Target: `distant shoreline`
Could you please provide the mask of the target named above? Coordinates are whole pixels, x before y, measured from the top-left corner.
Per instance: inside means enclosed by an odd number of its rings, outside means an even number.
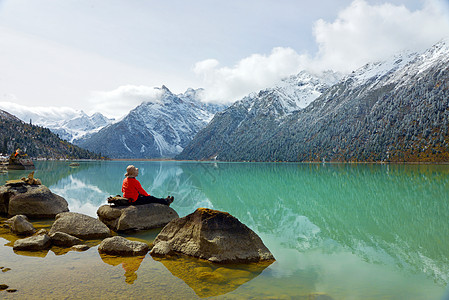
[[[355,162],[328,161],[324,162],[314,161],[231,161],[209,160],[181,160],[170,158],[135,158],[97,159],[42,159],[30,158],[34,161],[79,161],[77,162],[84,161],[161,161],[184,162],[205,162],[228,163],[286,163],[309,164],[381,164],[390,165],[401,164],[416,165],[420,164],[431,165],[449,165],[449,162],[438,162],[420,161],[410,162],[392,161],[386,162],[382,161],[376,162],[361,161]],[[5,162],[1,158],[0,161]]]
[[[205,162],[228,163],[282,163],[317,164],[386,164],[384,165],[392,164],[390,165],[397,164],[415,164],[438,165],[449,165],[449,162],[402,162],[398,161],[398,162],[393,161],[389,162],[367,162],[369,161],[363,162],[362,161],[356,162],[351,162],[329,161],[324,162],[310,161],[231,161],[209,160],[180,160],[168,158],[155,158],[151,159],[147,158],[130,158],[126,159],[107,159],[113,161],[162,161],[185,162]]]

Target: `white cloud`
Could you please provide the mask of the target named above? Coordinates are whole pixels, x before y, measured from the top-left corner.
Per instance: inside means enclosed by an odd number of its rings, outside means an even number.
[[[86,52],[35,36],[16,31],[0,26],[0,101],[8,101],[30,106],[68,106],[78,109],[82,109],[88,113],[99,112],[111,117],[123,116],[131,109],[126,103],[117,105],[115,111],[113,106],[103,105],[110,110],[102,112],[100,104],[97,111],[96,103],[90,103],[90,91],[101,90],[111,90],[117,87],[130,83],[137,85],[151,82],[161,86],[167,78],[162,74],[109,59],[93,53]]]
[[[449,36],[449,20],[448,5],[445,1],[431,0],[425,1],[421,10],[412,11],[402,5],[396,5],[388,3],[377,5],[371,5],[364,0],[355,0],[347,7],[338,13],[337,18],[331,22],[327,22],[321,19],[316,22],[313,31],[319,50],[314,57],[305,54],[301,54],[290,48],[276,47],[269,55],[255,54],[241,60],[233,67],[221,66],[216,59],[209,59],[198,62],[194,68],[194,73],[202,78],[205,91],[204,101],[223,102],[232,102],[241,98],[249,93],[265,88],[274,84],[284,77],[297,73],[301,70],[308,70],[314,72],[318,72],[330,69],[341,72],[351,72],[367,63],[385,59],[403,50],[422,51],[442,39]]]
[[[30,118],[34,124],[36,122],[41,124],[47,122],[59,121],[65,119],[65,120],[73,118],[79,115],[79,111],[69,107],[39,106],[33,106],[23,105],[16,102],[4,101],[0,101],[0,109],[8,112],[14,115],[20,119],[25,122],[29,122]]]
[[[363,0],[355,0],[346,8],[339,13],[337,19],[332,22],[327,22],[319,19],[315,24],[314,33],[319,50],[314,62],[316,68],[327,69],[332,69],[344,72],[349,72],[368,62],[385,59],[394,54],[404,50],[422,51],[443,38],[449,35],[449,18],[447,12],[447,4],[441,1],[426,1],[421,10],[411,11],[404,6],[399,6],[387,3],[379,5],[371,5]]]
[[[269,55],[255,54],[241,60],[234,67],[219,67],[219,62],[214,59],[208,59],[195,64],[194,71],[197,75],[202,77],[205,88],[205,92],[204,96],[205,100],[215,102],[232,102],[244,96],[250,92],[264,88],[286,76],[300,71],[306,60],[306,55],[300,55],[290,48],[275,47]]]
[[[126,115],[131,110],[143,102],[159,102],[163,93],[162,89],[141,85],[137,86],[133,85],[124,85],[110,91],[99,91],[93,92],[90,101],[92,113],[93,112],[99,111],[108,116],[117,118]]]

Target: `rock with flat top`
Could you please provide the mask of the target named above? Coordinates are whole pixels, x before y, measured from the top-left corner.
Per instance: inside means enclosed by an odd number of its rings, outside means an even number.
[[[115,236],[113,237],[107,238],[102,241],[98,248],[98,252],[112,255],[129,256],[145,255],[149,250],[149,246],[142,242],[135,241],[131,241],[123,237],[119,236]]]
[[[182,218],[175,219],[165,226],[156,238],[154,242],[154,246],[150,253],[151,255],[158,256],[173,255],[179,253],[219,263],[245,263],[263,261],[275,261],[274,257],[264,244],[258,235],[236,218],[228,213],[205,208],[199,208],[193,213]]]
[[[89,216],[83,214],[71,212],[65,212],[57,215],[55,221],[52,226],[50,230],[49,234],[52,235],[57,232],[62,232],[84,240],[95,239],[102,239],[110,236],[111,234],[109,228],[99,220]]]
[[[103,205],[97,210],[97,214],[100,220],[110,228],[115,231],[133,231],[144,230],[163,227],[173,220],[179,217],[175,210],[166,205],[155,203],[140,205],[132,206],[118,206],[114,207],[109,205]]]

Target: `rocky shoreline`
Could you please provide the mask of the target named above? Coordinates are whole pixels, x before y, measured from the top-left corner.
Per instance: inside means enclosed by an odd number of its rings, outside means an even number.
[[[97,211],[98,218],[68,211],[68,203],[64,198],[53,193],[30,173],[28,178],[8,181],[4,186],[0,186],[0,214],[10,216],[0,225],[19,238],[13,242],[13,251],[42,251],[55,246],[74,251],[83,251],[89,249],[88,240],[102,240],[98,248],[99,253],[121,256],[134,256],[150,254],[159,257],[182,255],[224,264],[235,263],[247,263],[276,260],[260,238],[250,229],[228,213],[205,208],[201,208],[182,218],[169,206],[158,204],[149,204],[134,206],[101,205]],[[156,238],[153,245],[127,239],[119,235],[122,232],[131,233],[161,227],[161,231]],[[50,230],[37,230],[29,219],[42,218],[55,219]]]

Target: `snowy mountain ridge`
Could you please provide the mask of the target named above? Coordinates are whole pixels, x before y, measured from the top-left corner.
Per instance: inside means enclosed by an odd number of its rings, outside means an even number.
[[[0,102],[0,108],[16,116],[24,122],[31,122],[32,124],[48,128],[54,133],[59,135],[60,138],[68,141],[73,142],[87,135],[98,131],[102,128],[112,123],[115,119],[110,119],[104,116],[100,113],[95,113],[90,116],[81,110],[77,110],[67,107],[31,107],[9,102]]]
[[[173,157],[181,152],[186,145],[191,141],[198,131],[205,127],[212,118],[215,112],[222,110],[224,105],[205,104],[199,101],[201,90],[188,89],[184,94],[174,95],[166,86],[160,88],[154,88],[161,91],[159,98],[143,102],[127,114],[124,118],[77,142],[81,146],[114,158],[162,158]]]
[[[402,84],[406,84],[410,74],[415,74],[412,76],[418,76],[423,73],[429,68],[440,62],[448,61],[449,55],[449,38],[440,41],[422,53],[406,51],[396,54],[385,60],[367,64],[348,75],[343,78],[342,81],[348,81],[352,80],[354,85],[363,85],[369,83],[373,87],[381,83],[383,86],[400,82]]]
[[[262,90],[256,93],[251,93],[247,96],[233,104],[235,107],[240,106],[245,108],[250,115],[255,115],[260,114],[276,116],[280,118],[300,109],[304,108],[317,98],[328,88],[336,82],[342,76],[337,73],[330,71],[325,72],[319,75],[313,75],[307,71],[303,71],[298,74],[285,78],[273,86]]]
[[[300,95],[296,95],[291,98],[284,95],[292,95],[291,89],[299,91],[304,81],[289,85],[286,80],[282,89],[272,88],[246,97],[215,116],[206,128],[202,130],[177,158],[182,159],[216,159],[228,161],[385,161],[447,161],[449,150],[446,141],[449,131],[448,87],[449,65],[449,40],[443,40],[421,53],[403,52],[385,61],[367,64],[323,90],[318,83],[301,91],[305,93],[304,99],[314,99],[305,107],[298,109],[301,105]]]

